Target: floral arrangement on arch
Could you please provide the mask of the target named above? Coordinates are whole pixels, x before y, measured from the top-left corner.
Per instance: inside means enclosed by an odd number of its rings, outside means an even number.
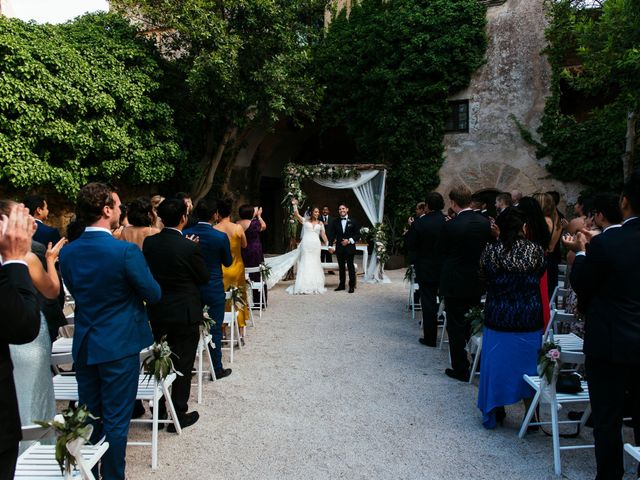
[[[387,247],[388,243],[388,229],[385,223],[378,223],[371,228],[367,227],[364,227],[360,229],[361,240],[373,243],[374,248],[378,259],[378,268],[381,274],[384,270],[384,266],[388,260],[390,255]]]
[[[298,200],[300,209],[304,203],[306,196],[301,187],[303,180],[315,177],[319,177],[332,180],[336,180],[349,177],[358,177],[359,173],[357,169],[352,167],[344,167],[333,165],[322,164],[312,165],[299,165],[290,163],[285,166],[284,173],[285,195],[282,204],[286,206],[289,210],[289,235],[294,237],[297,228],[296,221],[293,217],[293,206],[291,202],[294,198]]]
[[[539,351],[538,356],[538,362],[537,369],[540,376],[545,378],[548,384],[551,384],[556,367],[560,360],[561,347],[552,340],[547,340]]]

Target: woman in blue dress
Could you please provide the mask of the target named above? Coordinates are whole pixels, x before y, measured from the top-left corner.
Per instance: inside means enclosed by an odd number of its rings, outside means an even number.
[[[515,206],[499,215],[497,222],[500,232],[498,241],[487,245],[480,259],[481,273],[487,284],[480,381],[477,405],[482,412],[484,428],[492,429],[504,420],[506,413],[504,407],[523,400],[527,405],[535,393],[523,379],[523,374],[537,375],[537,353],[541,346],[541,331],[543,323],[542,306],[539,283],[546,267],[544,249],[526,238],[526,216]]]

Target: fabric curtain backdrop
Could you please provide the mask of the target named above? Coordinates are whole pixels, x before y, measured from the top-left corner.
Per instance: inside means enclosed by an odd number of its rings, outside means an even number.
[[[382,223],[384,211],[384,196],[386,177],[386,170],[368,170],[359,172],[360,174],[358,178],[347,178],[335,180],[331,180],[320,178],[313,178],[313,181],[326,188],[339,189],[352,189],[361,205],[370,222],[374,225],[378,223]],[[390,279],[384,274],[383,268],[378,268],[378,260],[375,247],[370,257],[365,281],[371,283],[391,283]]]

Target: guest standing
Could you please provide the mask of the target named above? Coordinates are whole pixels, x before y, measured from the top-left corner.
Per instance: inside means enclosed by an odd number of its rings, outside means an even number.
[[[420,343],[427,346],[435,347],[437,343],[437,321],[438,303],[437,298],[442,260],[438,246],[441,234],[446,221],[442,211],[444,207],[444,200],[438,192],[432,192],[427,195],[426,202],[426,213],[413,222],[409,231],[407,244],[410,251],[414,251],[414,263],[416,280],[419,286],[420,302],[422,306],[423,324],[423,338],[419,339]]]
[[[219,231],[225,233],[229,239],[232,258],[231,266],[223,267],[223,276],[224,290],[226,291],[231,287],[243,288],[246,289],[246,283],[244,269],[244,264],[242,258],[241,249],[247,247],[247,241],[244,230],[241,226],[231,221],[232,200],[228,198],[218,201],[217,206],[218,222],[214,228]],[[238,311],[238,325],[241,330],[241,336],[244,337],[244,329],[250,314],[247,305]],[[230,311],[230,301],[227,310]]]
[[[320,218],[324,225],[325,233],[328,238],[333,238],[332,228],[333,228],[334,217],[330,215],[330,208],[326,205],[322,207],[321,216]],[[332,263],[332,255],[329,250],[321,249],[321,262]],[[327,273],[334,275],[336,272],[330,271]]]
[[[188,220],[187,207],[182,199],[172,198],[165,200],[158,208],[158,215],[165,226],[159,234],[145,238],[143,245],[143,252],[152,274],[161,287],[162,293],[160,301],[148,308],[149,316],[155,341],[159,342],[164,336],[174,355],[173,360],[176,370],[182,374],[176,378],[172,386],[171,396],[180,425],[184,428],[193,424],[198,420],[199,414],[195,411],[187,413],[191,384],[191,372],[195,359],[203,315],[203,308],[200,296],[200,287],[208,282],[210,276],[199,246],[196,242],[184,237],[182,231]],[[160,415],[166,418],[166,406],[163,398],[160,404]],[[167,430],[175,432],[175,425],[170,425]]]
[[[128,215],[129,225],[123,231],[120,238],[122,240],[134,243],[142,250],[142,246],[145,238],[159,233],[160,229],[155,227],[157,219],[157,215],[148,199],[144,197],[139,197],[130,203],[128,209]]]
[[[571,274],[571,283],[586,314],[584,346],[586,372],[592,411],[597,469],[597,480],[622,479],[624,472],[623,463],[622,422],[624,407],[625,391],[629,390],[636,441],[640,436],[640,384],[637,379],[640,365],[640,283],[640,171],[636,171],[624,185],[620,203],[623,221],[621,228],[610,228],[605,232],[592,238],[586,249],[587,239],[583,233],[576,234],[576,243],[570,247],[577,251]]]
[[[480,301],[483,291],[479,278],[479,259],[487,243],[491,238],[491,229],[489,220],[470,208],[472,193],[467,187],[459,186],[452,189],[449,194],[451,207],[456,214],[455,218],[445,223],[440,240],[440,246],[443,257],[443,264],[440,282],[440,292],[444,296],[447,319],[447,328],[452,368],[444,370],[447,376],[462,381],[467,381],[469,376],[469,363],[465,348],[470,336],[470,323],[464,316],[472,307],[480,305]]]
[[[548,295],[551,296],[558,284],[559,258],[551,254],[556,248],[562,234],[562,227],[561,222],[556,205],[551,195],[547,193],[537,193],[532,196],[540,205],[544,215],[551,236],[549,244],[546,250],[548,260],[547,265],[547,279]]]
[[[29,215],[29,211],[21,205],[13,205],[8,214],[0,217],[0,305],[2,305],[4,322],[0,334],[0,426],[0,480],[13,480],[18,451],[18,446],[21,439],[21,425],[15,387],[12,373],[13,367],[9,350],[9,344],[23,344],[33,341],[38,335],[40,328],[40,314],[34,287],[30,278],[25,258],[30,251],[33,228],[33,220]]]
[[[48,220],[49,212],[48,204],[45,198],[40,195],[32,195],[25,198],[23,203],[36,221],[37,228],[32,239],[46,246],[47,246],[50,241],[54,246],[60,239],[60,234],[56,228],[46,225],[44,222]]]
[[[62,275],[76,303],[73,352],[80,404],[86,404],[90,412],[99,419],[92,436],[93,443],[105,436],[110,445],[101,460],[101,476],[106,480],[125,479],[125,459],[128,430],[137,391],[139,368],[139,352],[153,343],[144,303],[152,304],[160,300],[160,287],[152,277],[141,251],[136,245],[114,239],[110,231],[118,225],[120,214],[120,200],[118,194],[107,185],[100,183],[89,183],[82,188],[77,199],[76,214],[81,224],[87,225],[82,235],[61,251],[60,260]]]
[[[238,223],[244,230],[247,242],[247,246],[241,250],[244,267],[259,267],[264,261],[264,256],[260,236],[261,232],[265,231],[267,226],[262,217],[262,207],[247,205],[243,205],[239,207],[239,215],[240,219]],[[255,282],[261,282],[261,272],[250,273],[250,279]],[[253,303],[257,305],[260,301],[260,291],[253,291]],[[267,292],[265,286],[264,297],[264,303],[266,304],[266,298]]]
[[[517,208],[507,208],[496,219],[500,232],[498,242],[487,244],[480,260],[481,277],[486,281],[487,292],[484,310],[485,316],[482,343],[481,372],[477,405],[483,414],[483,425],[490,429],[495,428],[497,422],[501,422],[506,415],[504,406],[523,400],[528,404],[534,392],[523,379],[523,374],[537,375],[537,353],[541,345],[542,309],[539,287],[539,281],[545,270],[545,257],[543,248],[526,238],[526,215]]]
[[[152,208],[155,220],[152,226],[160,230],[163,228],[162,222],[160,220],[157,215],[157,207],[164,201],[165,197],[159,195],[155,195],[151,197],[150,201]]]
[[[229,240],[226,234],[213,228],[217,216],[216,210],[208,201],[203,199],[198,204],[194,210],[199,221],[193,228],[183,231],[187,235],[196,235],[210,276],[208,283],[200,287],[202,305],[208,308],[208,312],[214,323],[210,331],[215,348],[209,348],[215,375],[217,379],[224,378],[232,373],[231,368],[224,368],[222,362],[222,326],[224,321],[225,305],[225,293],[224,289],[222,267],[229,267],[232,263],[232,259]]]

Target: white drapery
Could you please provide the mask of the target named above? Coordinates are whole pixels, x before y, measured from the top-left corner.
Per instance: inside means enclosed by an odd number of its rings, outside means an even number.
[[[365,171],[359,171],[360,175],[356,178],[351,177],[337,180],[331,180],[320,178],[313,178],[314,181],[324,187],[335,189],[352,189],[372,225],[382,223],[384,211],[384,197],[386,177],[386,170],[367,170]],[[378,260],[375,247],[370,257],[365,281],[372,283],[389,283],[391,282],[384,272],[383,268],[378,268]]]

